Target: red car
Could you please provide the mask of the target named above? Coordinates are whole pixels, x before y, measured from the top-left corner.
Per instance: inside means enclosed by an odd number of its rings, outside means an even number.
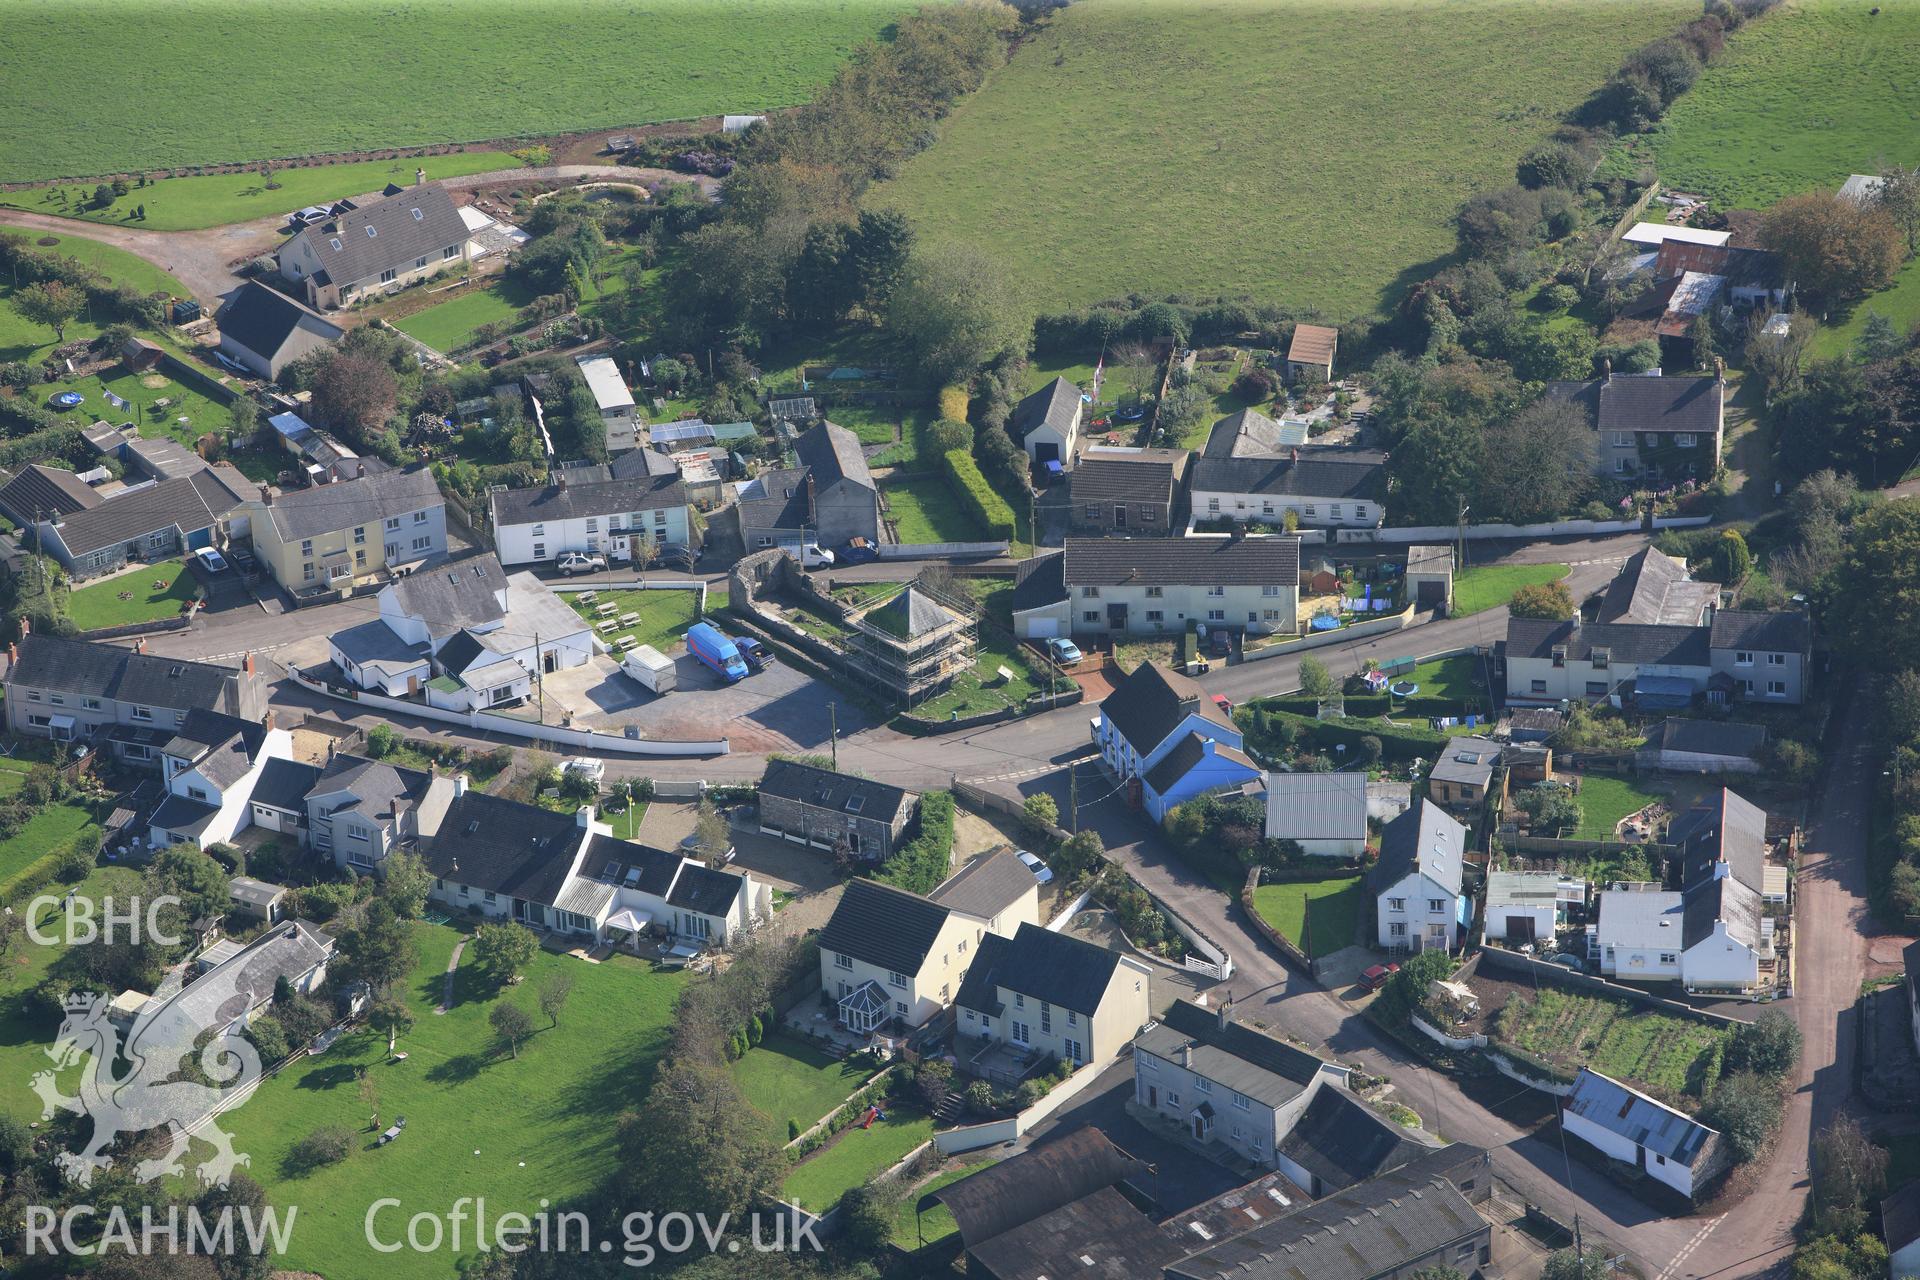
[[[1363,971],[1359,984],[1368,991],[1379,991],[1400,969],[1399,963],[1389,963],[1384,965],[1375,965]]]

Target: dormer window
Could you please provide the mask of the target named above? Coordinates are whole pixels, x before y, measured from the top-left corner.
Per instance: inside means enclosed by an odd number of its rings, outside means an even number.
[[[1596,669],[1607,669],[1610,665],[1610,649],[1604,648],[1595,648],[1590,655],[1592,667]]]
[[[1556,667],[1564,667],[1567,656],[1567,648],[1563,645],[1554,645],[1552,649],[1552,664]]]

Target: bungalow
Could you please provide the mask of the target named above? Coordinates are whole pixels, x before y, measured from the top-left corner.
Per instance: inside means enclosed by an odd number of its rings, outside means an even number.
[[[261,723],[195,707],[160,752],[165,796],[148,821],[150,842],[156,847],[182,843],[208,844],[228,842],[251,823],[251,794],[266,763],[273,758],[290,759],[293,753],[289,731],[274,727],[271,712]]]
[[[1057,377],[1045,387],[1027,396],[1015,406],[1008,423],[1008,431],[1037,468],[1056,461],[1064,469],[1074,465],[1078,437],[1086,401],[1079,387],[1063,377]]]
[[[1313,528],[1376,528],[1383,522],[1386,481],[1386,454],[1362,450],[1329,448],[1293,449],[1282,457],[1202,457],[1193,464],[1191,480],[1192,508],[1196,519],[1223,519],[1280,524],[1291,514],[1299,526]]]
[[[850,880],[820,937],[820,962],[823,992],[836,1004],[839,1024],[855,1034],[867,1035],[887,1026],[916,1028],[951,1004],[983,940],[991,931],[988,920],[863,877]],[[1003,919],[1002,935],[1013,928]]]
[[[1357,860],[1364,854],[1368,833],[1367,775],[1363,772],[1307,773],[1270,773],[1265,774],[1267,802],[1265,832],[1267,839],[1295,842],[1306,855]]]
[[[181,1025],[198,1028],[202,1033],[247,1024],[253,1016],[270,1004],[283,983],[295,994],[310,995],[321,989],[337,947],[334,936],[310,922],[296,919],[271,928],[242,948],[223,941],[215,944],[212,963],[175,998],[169,1011],[185,1020]]]
[[[285,368],[304,357],[338,342],[346,331],[294,299],[255,281],[246,281],[217,313],[216,321],[220,336],[218,351],[262,379],[275,380]]]
[[[1244,753],[1242,733],[1228,714],[1191,678],[1144,661],[1103,702],[1093,724],[1093,738],[1109,768],[1128,786],[1129,800],[1160,822],[1172,807],[1210,792],[1241,789],[1263,777],[1261,769]]]
[[[304,293],[308,306],[324,310],[347,306],[367,296],[397,290],[467,261],[469,232],[446,189],[437,182],[415,186],[305,227],[282,246],[275,257],[281,276]]]
[[[1304,419],[1276,420],[1252,408],[1245,408],[1214,422],[1202,451],[1204,457],[1218,459],[1241,458],[1276,458],[1288,456],[1290,450],[1307,445],[1310,438],[1310,424]]]
[[[1287,381],[1293,383],[1304,379],[1315,382],[1326,383],[1333,381],[1335,357],[1339,335],[1337,328],[1301,323],[1296,325],[1290,342],[1286,363]]]
[[[0,512],[23,529],[32,529],[45,520],[54,519],[99,506],[105,499],[72,471],[30,462],[0,485]]]
[[[1431,770],[1428,781],[1428,794],[1433,800],[1451,809],[1473,809],[1485,804],[1492,789],[1496,770],[1501,761],[1502,746],[1490,739],[1475,737],[1456,737],[1449,740]]]
[[[91,578],[134,562],[157,562],[200,549],[224,545],[230,518],[238,522],[253,487],[238,471],[225,463],[209,466],[195,456],[198,469],[150,485],[127,488],[97,504],[62,513],[47,511],[34,529],[33,544],[58,561],[75,580]]]
[[[1090,1062],[1105,1062],[1116,1057],[1151,1016],[1148,990],[1152,973],[1145,964],[1105,947],[1022,921],[1011,937],[989,931],[979,939],[978,948],[954,1001],[958,1012],[956,1050],[969,1068],[998,1051],[1025,1057],[1010,1076],[1023,1077],[1027,1063],[1064,1061],[1076,1068]]]
[[[1613,374],[1591,380],[1549,382],[1547,395],[1573,404],[1583,411],[1598,440],[1598,473],[1604,477],[1652,483],[1711,478],[1719,466],[1724,438],[1725,379],[1723,370],[1714,377],[1663,377],[1658,374]]]
[[[1382,830],[1379,860],[1371,878],[1377,902],[1377,942],[1381,948],[1393,951],[1441,949],[1451,952],[1461,940],[1471,916],[1471,903],[1463,892],[1466,829],[1429,798],[1418,798],[1410,809],[1388,822]]]
[[[1351,1069],[1324,1060],[1265,1031],[1235,1020],[1228,1002],[1211,1010],[1186,1000],[1177,1000],[1160,1021],[1133,1038],[1135,1077],[1134,1104],[1153,1117],[1173,1121],[1200,1143],[1220,1143],[1234,1157],[1292,1174],[1281,1161],[1280,1146],[1320,1090],[1347,1086]]]
[[[1717,1131],[1615,1079],[1582,1066],[1560,1114],[1565,1131],[1614,1160],[1630,1165],[1642,1174],[1697,1203],[1720,1175],[1731,1167],[1731,1155]]]
[[[792,760],[771,760],[759,785],[759,822],[763,833],[829,851],[844,845],[851,856],[870,862],[885,861],[899,846],[918,805],[918,795],[898,787]]]
[[[1253,634],[1288,633],[1298,630],[1299,538],[1277,535],[1203,536],[1165,539],[1067,538],[1064,551],[1042,554],[1018,571],[1013,607],[1014,629],[1023,640],[1057,636],[1166,635],[1191,630],[1198,625]]]
[[[1164,535],[1173,531],[1190,454],[1179,449],[1123,449],[1102,447],[1087,450],[1072,473],[1069,486],[1070,522],[1074,531],[1091,533]]]
[[[1536,942],[1544,949],[1551,946],[1559,926],[1567,920],[1569,906],[1585,903],[1586,883],[1551,871],[1494,871],[1488,875],[1483,929],[1488,940],[1505,942],[1517,947]]]
[[[357,468],[354,478],[282,494],[260,485],[257,498],[241,508],[249,521],[254,553],[279,585],[294,596],[329,589],[348,593],[448,552],[444,501],[429,468],[422,465],[400,469]]]

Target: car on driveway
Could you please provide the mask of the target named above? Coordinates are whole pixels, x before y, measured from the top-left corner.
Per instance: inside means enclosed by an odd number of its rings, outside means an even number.
[[[736,640],[736,646],[750,669],[754,673],[762,672],[776,661],[775,653],[770,647],[760,640],[748,637]]]
[[[1400,964],[1390,963],[1372,966],[1364,970],[1360,976],[1360,984],[1366,991],[1377,992],[1400,970]]]
[[[605,778],[605,765],[602,759],[583,757],[575,757],[565,760],[560,767],[561,772],[567,774],[576,774],[586,778],[597,785]]]
[[[571,577],[578,573],[587,573],[604,571],[608,567],[605,557],[597,554],[569,553],[559,560],[557,568],[563,576]]]
[[[210,574],[216,574],[224,572],[228,567],[228,563],[215,548],[208,547],[198,548],[193,554],[195,558],[206,572]]]
[[[1047,656],[1057,664],[1064,666],[1079,662],[1083,656],[1076,644],[1069,639],[1058,637],[1048,638],[1046,645]]]
[[[1022,850],[1014,850],[1015,855],[1034,875],[1037,882],[1041,884],[1048,884],[1054,878],[1053,873],[1040,858],[1030,852]]]

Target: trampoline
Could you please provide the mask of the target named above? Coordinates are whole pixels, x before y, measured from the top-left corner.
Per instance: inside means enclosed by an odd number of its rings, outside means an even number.
[[[1392,683],[1389,687],[1391,693],[1396,696],[1403,697],[1410,697],[1418,693],[1420,686],[1416,683],[1404,680]]]

